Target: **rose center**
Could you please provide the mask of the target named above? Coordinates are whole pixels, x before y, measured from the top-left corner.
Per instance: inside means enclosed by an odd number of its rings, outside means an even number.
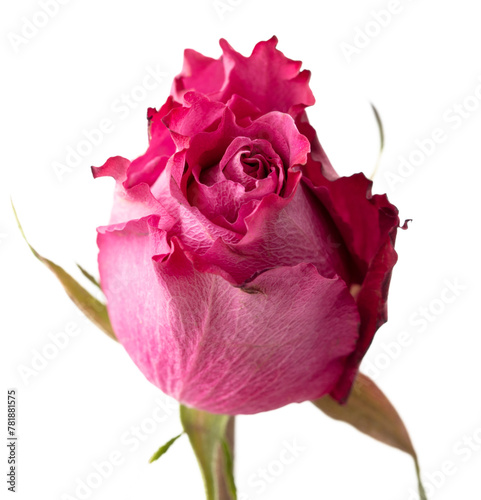
[[[273,151],[271,146],[263,141],[255,140],[248,144],[244,144],[232,154],[224,158],[220,165],[220,167],[225,178],[240,184],[245,188],[246,192],[252,191],[258,187],[260,181],[271,176],[278,177],[282,166],[277,155]]]
[[[259,179],[265,178],[268,174],[268,165],[266,159],[262,155],[258,154],[254,156],[247,156],[247,153],[244,153],[241,160],[244,172],[248,175],[254,178]]]
[[[244,217],[254,209],[263,198],[273,193],[279,194],[283,187],[285,174],[283,162],[270,143],[263,139],[252,139],[245,137],[237,137],[229,144],[219,162],[212,165],[203,167],[199,164],[192,169],[193,174],[192,181],[188,186],[188,199],[191,204],[198,207],[204,215],[219,224],[231,225],[237,222],[241,209],[243,214],[239,223],[242,228]]]

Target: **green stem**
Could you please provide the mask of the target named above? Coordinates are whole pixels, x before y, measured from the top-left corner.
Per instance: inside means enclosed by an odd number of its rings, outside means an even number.
[[[181,421],[184,429],[189,438],[190,442],[199,464],[204,483],[207,500],[236,500],[236,496],[232,470],[232,451],[234,444],[234,417],[214,414],[181,405],[180,410]]]
[[[217,485],[216,489],[218,493],[218,500],[233,500],[232,491],[232,485],[229,479],[228,472],[231,467],[233,467],[234,458],[235,434],[235,417],[230,417],[226,425],[225,438],[225,443],[227,444],[230,455],[230,465],[227,461],[226,453],[219,452],[217,456],[216,473],[215,471]]]

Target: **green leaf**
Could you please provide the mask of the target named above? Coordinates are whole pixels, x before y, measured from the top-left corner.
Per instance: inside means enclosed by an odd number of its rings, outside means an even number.
[[[157,460],[168,451],[174,442],[185,433],[183,432],[171,439],[163,445],[155,452],[151,458],[150,457],[149,463],[151,463]]]
[[[77,264],[77,266],[84,276],[93,284],[98,288],[101,290],[101,287],[99,281],[91,274],[86,270],[79,264]]]
[[[230,470],[231,478],[233,483],[232,464],[232,455],[226,467],[225,453],[222,443],[227,440],[228,427],[230,422],[234,417],[213,414],[181,405],[180,414],[182,425],[189,439],[199,464],[204,482],[207,500],[214,500],[235,499],[231,492],[236,490],[230,485],[229,472],[226,478],[226,469]]]
[[[372,380],[359,372],[346,404],[342,405],[328,395],[314,401],[315,405],[330,417],[350,424],[360,431],[381,442],[399,449],[411,455],[414,459],[418,481],[419,492],[421,500],[427,500],[421,480],[418,459],[405,425],[397,412],[388,399]]]
[[[14,206],[12,201],[12,206],[17,223],[22,235],[35,257],[39,260],[49,269],[54,273],[63,286],[68,296],[83,313],[106,334],[113,339],[117,340],[113,331],[108,315],[106,306],[94,297],[86,290],[62,268],[53,262],[39,254],[30,244],[27,240],[19,220]]]
[[[379,113],[376,107],[371,103],[371,106],[375,117],[379,132],[380,142],[380,147],[377,160],[374,169],[369,178],[373,180],[376,174],[379,167],[384,147],[385,140],[383,124]]]

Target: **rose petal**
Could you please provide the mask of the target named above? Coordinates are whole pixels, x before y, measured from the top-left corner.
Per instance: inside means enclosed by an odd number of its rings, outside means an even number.
[[[309,178],[303,180],[321,201],[337,225],[354,264],[351,268],[351,282],[361,286],[356,298],[361,316],[360,338],[354,354],[349,358],[343,377],[331,396],[342,401],[347,397],[362,358],[367,350],[377,329],[387,320],[387,299],[389,283],[392,270],[397,258],[393,245],[399,223],[398,211],[388,200],[386,195],[371,195],[372,182],[361,173],[348,177],[341,177],[331,181],[327,180],[322,174],[318,164],[312,162],[303,167]]]
[[[320,143],[315,130],[309,123],[306,112],[304,111],[298,115],[295,121],[299,132],[307,138],[311,146],[311,151],[307,162],[315,164],[315,170],[320,170],[323,176],[329,180],[336,180],[339,176],[332,166],[330,161]]]
[[[238,53],[223,39],[219,42],[224,53],[219,60],[211,59],[193,51],[186,52],[183,72],[175,79],[172,92],[175,98],[180,101],[188,89],[194,89],[210,96],[214,99],[226,103],[233,95],[237,94],[250,101],[260,110],[262,114],[272,111],[278,111],[289,113],[295,118],[306,106],[314,105],[315,100],[309,86],[310,72],[305,70],[300,72],[301,62],[286,58],[276,47],[278,40],[273,36],[270,40],[258,43],[254,48],[251,56],[245,57]]]
[[[201,94],[194,92],[190,92],[184,96],[187,106],[176,108],[166,115],[163,120],[165,125],[170,131],[175,144],[178,150],[188,147],[190,142],[190,138],[206,130],[208,130],[221,120],[225,111],[226,107],[220,103],[211,101]]]
[[[249,280],[257,273],[279,266],[294,266],[301,263],[313,263],[321,275],[332,278],[340,275],[349,285],[350,271],[350,259],[345,247],[343,241],[329,215],[301,182],[290,198],[282,198],[273,194],[265,197],[250,215],[246,216],[247,232],[240,241],[229,243],[218,239],[202,256],[192,256],[197,266],[206,271],[220,268],[230,275],[234,283],[240,284]],[[297,172],[297,182],[300,182],[300,174]]]
[[[174,80],[172,87],[171,93],[177,101],[182,102],[183,96],[188,90],[194,90],[208,95],[217,92],[222,86],[225,78],[224,67],[222,57],[217,60],[203,55],[195,50],[189,49],[184,50],[184,61],[182,71]]]
[[[169,131],[161,119],[169,112],[179,106],[169,98],[165,104],[157,111],[150,107],[147,114],[149,125],[149,146],[145,154],[141,156],[132,162],[128,169],[124,187],[129,188],[139,183],[144,182],[151,186],[164,169],[168,159],[175,151],[175,146]]]
[[[172,223],[172,217],[165,208],[152,194],[147,184],[143,183],[135,185],[133,188],[125,188],[124,183],[127,177],[127,172],[130,165],[130,161],[121,157],[111,157],[102,167],[92,167],[92,171],[95,178],[106,176],[112,176],[116,181],[116,186],[114,196],[114,201],[109,224],[117,224],[155,214],[162,216],[168,223]]]
[[[227,101],[226,105],[235,115],[237,124],[242,127],[246,127],[250,125],[252,121],[261,116],[262,114],[259,109],[259,108],[246,99],[236,94],[235,94]]]
[[[142,220],[127,225],[123,230],[99,234],[101,281],[106,293],[115,333],[137,365],[150,381],[183,403],[215,413],[235,414],[265,411],[291,403],[318,398],[332,389],[342,371],[345,358],[355,348],[359,319],[354,300],[341,280],[323,278],[311,264],[302,264],[293,268],[281,267],[261,274],[244,289],[232,286],[220,276],[197,271],[173,237],[171,250],[167,250],[165,233],[152,227],[153,221]],[[125,270],[126,276],[118,281],[112,269]],[[151,257],[156,247],[160,254],[152,261]],[[113,292],[111,282],[118,284]]]
[[[356,377],[361,362],[370,345],[375,334],[379,327],[387,321],[387,299],[390,280],[393,267],[397,261],[397,254],[394,249],[393,243],[389,237],[384,245],[380,248],[367,273],[356,300],[361,319],[361,323],[358,342],[355,350],[347,360],[344,373],[335,388],[331,393],[332,397],[340,401],[346,400]]]
[[[371,195],[372,182],[361,173],[346,177],[341,177],[332,181],[327,180],[314,165],[307,164],[304,170],[307,175],[304,180],[326,208],[337,225],[347,247],[355,260],[359,270],[361,281],[367,270],[369,265],[387,239],[390,232],[395,231],[399,224],[398,210],[387,200],[386,195]]]

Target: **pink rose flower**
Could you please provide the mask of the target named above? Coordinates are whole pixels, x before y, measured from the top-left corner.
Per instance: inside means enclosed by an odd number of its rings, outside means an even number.
[[[300,63],[286,58],[276,47],[276,38],[258,44],[250,57],[243,57],[222,40],[223,55],[217,61],[187,49],[182,73],[175,79],[170,97],[159,110],[148,110],[150,144],[145,154],[132,162],[116,156],[94,171],[94,176],[113,176],[117,184],[110,225],[98,228],[99,270],[114,333],[145,376],[155,385],[184,404],[215,413],[248,414],[274,409],[290,403],[316,399],[328,393],[342,402],[347,396],[361,361],[378,327],[386,321],[386,303],[391,270],[396,261],[394,241],[399,221],[397,210],[384,196],[371,195],[371,183],[361,174],[340,178],[330,164],[306,118],[305,107],[314,104],[307,71],[300,72]]]

